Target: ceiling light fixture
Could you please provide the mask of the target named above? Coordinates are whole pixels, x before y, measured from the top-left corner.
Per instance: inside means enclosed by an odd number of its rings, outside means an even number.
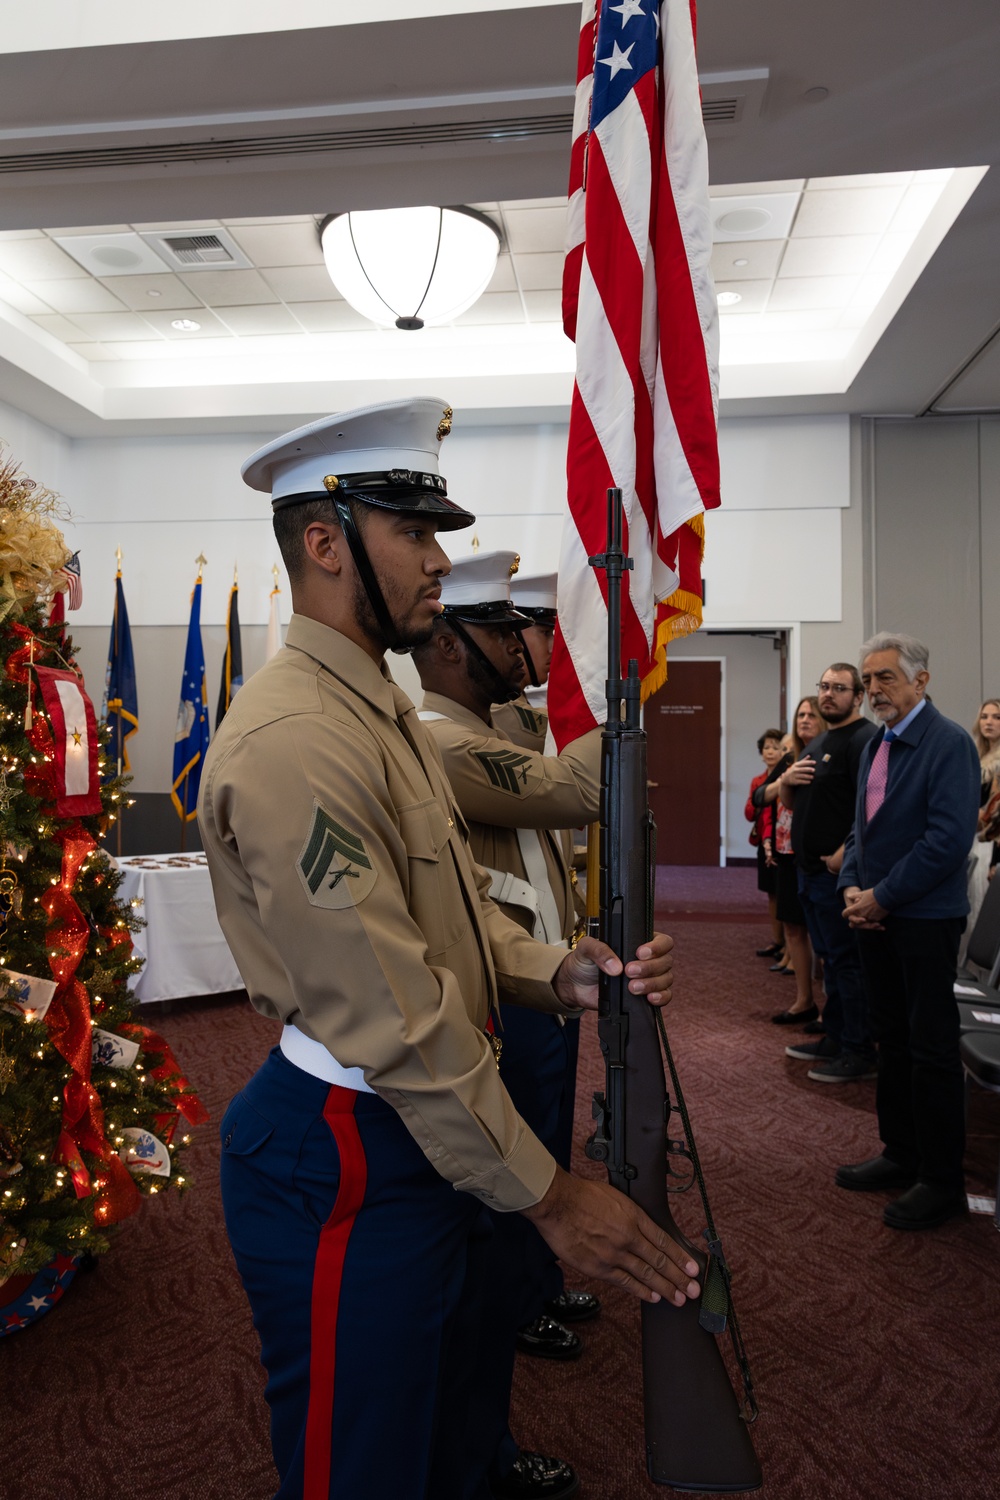
[[[410,331],[451,322],[480,298],[492,278],[501,244],[500,229],[482,213],[467,207],[419,207],[344,213],[325,217],[318,229],[327,270],[337,290],[356,311],[378,325]]]
[[[190,332],[199,331],[201,327],[200,323],[188,318],[178,318],[171,320],[171,327],[176,330],[184,332]]]
[[[738,304],[742,301],[742,295],[734,291],[722,291],[717,294],[717,299],[719,306],[730,306]]]

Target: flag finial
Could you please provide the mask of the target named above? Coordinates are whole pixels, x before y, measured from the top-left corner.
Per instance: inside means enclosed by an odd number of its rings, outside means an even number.
[[[195,560],[199,570],[199,578],[200,580],[202,570],[207,563],[207,559],[201,551]]]
[[[277,592],[279,589],[279,581],[280,571],[278,565],[274,564],[272,567],[272,572],[274,584],[274,588]]]

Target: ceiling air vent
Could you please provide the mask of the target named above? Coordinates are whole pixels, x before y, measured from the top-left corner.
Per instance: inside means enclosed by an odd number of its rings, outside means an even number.
[[[188,229],[178,229],[144,232],[143,237],[174,271],[190,271],[200,269],[224,270],[249,267],[253,264],[238,247],[226,230],[219,228],[200,227]]]
[[[708,139],[713,140],[741,135],[760,117],[769,78],[769,70],[765,68],[708,72],[699,75],[703,121]]]

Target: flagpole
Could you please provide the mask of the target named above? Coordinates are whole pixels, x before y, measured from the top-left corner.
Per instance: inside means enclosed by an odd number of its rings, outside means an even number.
[[[117,582],[121,575],[122,552],[120,544],[116,550],[117,569],[116,580],[116,593],[114,613],[115,627],[115,660],[120,663],[120,621],[118,607],[118,597]],[[120,710],[116,715],[117,725],[117,777],[121,779],[123,758],[122,737],[122,714]],[[122,854],[122,811],[123,799],[120,798],[116,833],[116,857],[120,859]]]

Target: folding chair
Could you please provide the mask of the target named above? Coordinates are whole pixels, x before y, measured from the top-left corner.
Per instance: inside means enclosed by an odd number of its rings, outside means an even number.
[[[960,1043],[961,1055],[967,1082],[970,1078],[985,1089],[1000,1094],[1000,1036],[978,1031],[963,1035]],[[1000,1232],[1000,1168],[998,1168],[997,1201],[994,1222]]]
[[[1000,984],[1000,874],[991,881],[969,940],[965,962],[979,971],[984,978],[979,981],[958,980],[956,991],[958,1000],[986,998],[990,992],[997,998]],[[975,990],[976,996],[962,995],[963,990]]]

